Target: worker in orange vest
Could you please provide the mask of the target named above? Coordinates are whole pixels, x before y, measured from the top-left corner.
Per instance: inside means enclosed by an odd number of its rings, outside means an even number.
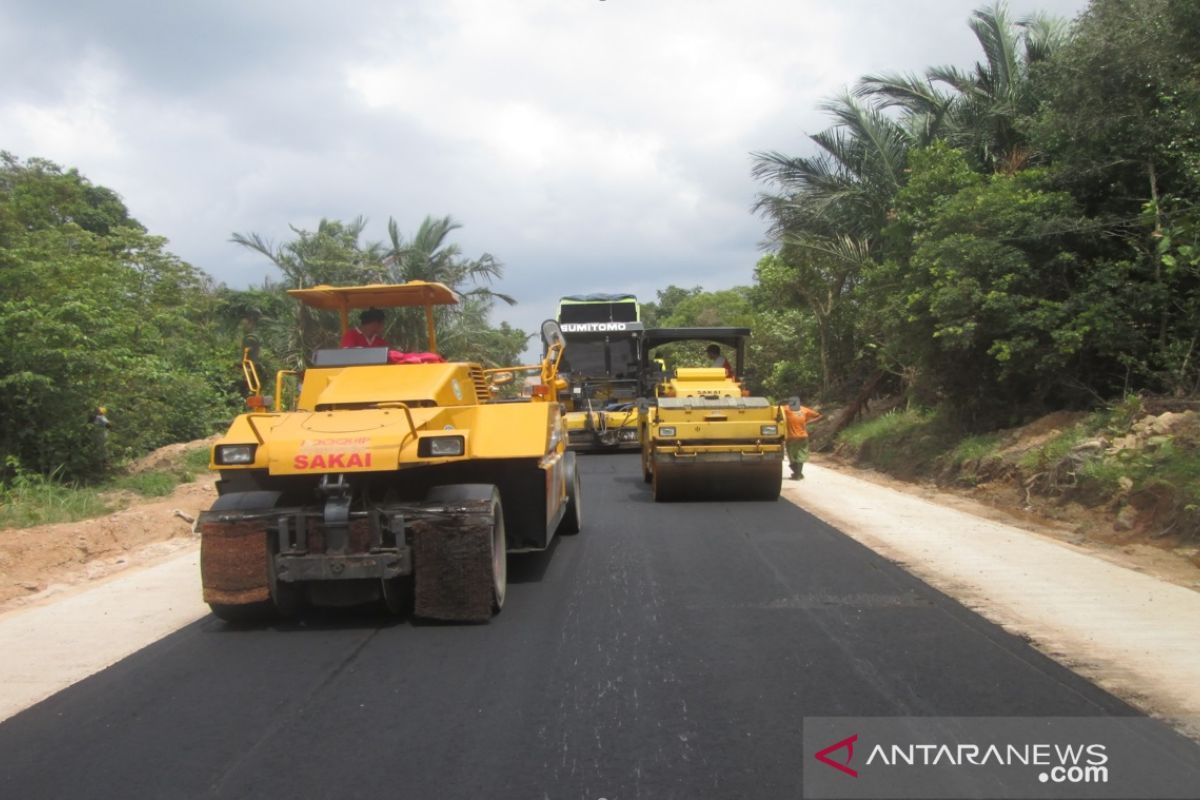
[[[792,479],[803,479],[802,469],[809,455],[809,443],[807,425],[822,418],[821,414],[815,410],[802,405],[798,397],[794,397],[780,407],[787,424],[786,447]]]

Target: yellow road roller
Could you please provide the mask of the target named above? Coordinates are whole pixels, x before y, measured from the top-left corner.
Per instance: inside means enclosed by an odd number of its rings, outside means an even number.
[[[274,399],[262,397],[252,363],[246,367],[252,391],[248,407],[212,447],[210,467],[219,472],[217,501],[199,517],[203,597],[217,616],[230,621],[259,620],[275,614],[291,615],[305,606],[343,606],[381,602],[391,611],[442,620],[486,621],[503,606],[507,583],[506,554],[547,549],[556,533],[576,533],[581,527],[580,480],[556,395],[562,384],[556,374],[565,346],[557,321],[547,320],[541,332],[548,345],[542,364],[487,371],[475,363],[446,363],[436,353],[433,307],[458,303],[458,296],[443,284],[415,281],[403,284],[344,287],[320,286],[288,292],[311,309],[338,314],[345,338],[352,309],[424,307],[429,353],[406,354],[381,345],[317,349],[302,374],[283,371],[276,376]],[[541,376],[531,398],[515,402],[495,397],[494,386],[525,371]],[[295,400],[282,407],[286,381]]]
[[[680,342],[714,342],[729,345],[736,354],[736,367],[680,367],[660,375],[653,385],[653,395],[639,400],[640,414],[641,464],[644,480],[651,485],[655,501],[702,499],[777,500],[782,486],[782,467],[786,430],[779,408],[762,397],[748,397],[740,381],[748,328],[683,328],[647,330],[644,342],[647,349],[646,363],[654,363],[652,348]]]

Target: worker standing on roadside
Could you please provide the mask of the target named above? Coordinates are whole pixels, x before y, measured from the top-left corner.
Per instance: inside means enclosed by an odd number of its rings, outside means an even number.
[[[102,406],[95,408],[89,420],[100,457],[102,465],[107,466],[108,462],[107,441],[112,424],[107,416],[107,409]]]
[[[809,455],[809,442],[807,424],[821,419],[822,415],[815,410],[802,405],[798,397],[792,397],[788,403],[780,405],[787,426],[786,447],[792,479],[803,479],[802,469]]]

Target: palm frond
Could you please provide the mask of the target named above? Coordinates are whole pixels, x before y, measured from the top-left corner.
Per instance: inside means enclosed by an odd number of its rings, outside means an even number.
[[[943,83],[950,87],[963,96],[974,96],[978,91],[978,87],[973,77],[954,66],[944,65],[929,68],[925,73],[930,81]]]
[[[1043,13],[1033,13],[1018,21],[1017,26],[1022,29],[1022,38],[1025,54],[1026,66],[1046,61],[1069,40],[1070,24],[1063,18]]]
[[[274,244],[269,240],[256,233],[242,234],[234,232],[231,237],[231,242],[236,243],[260,253],[273,261],[277,263],[277,253]]]
[[[925,114],[942,114],[950,101],[950,97],[939,91],[927,77],[914,74],[887,73],[862,76],[854,91],[855,97],[875,99],[880,107],[901,107],[910,113]]]
[[[1017,51],[1017,40],[1004,3],[997,1],[990,7],[976,10],[968,24],[984,52],[986,63],[976,63],[976,78],[980,86],[992,97],[1009,94],[1019,81],[1020,67]]]

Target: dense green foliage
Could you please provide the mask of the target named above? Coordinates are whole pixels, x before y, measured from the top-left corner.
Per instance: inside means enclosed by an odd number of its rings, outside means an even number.
[[[0,368],[0,491],[55,492],[72,482],[94,480],[118,464],[165,444],[206,436],[221,428],[240,407],[244,391],[239,361],[243,345],[254,348],[260,365],[270,369],[301,365],[304,351],[337,341],[337,319],[307,312],[285,294],[287,288],[324,282],[339,284],[417,279],[442,281],[464,292],[464,302],[439,316],[440,349],[446,356],[497,364],[516,363],[528,337],[521,331],[487,323],[493,300],[512,300],[473,283],[500,278],[501,266],[491,255],[467,260],[446,237],[459,226],[451,218],[427,219],[409,241],[390,223],[391,245],[359,244],[365,221],[342,222],[323,220],[315,232],[296,230],[296,239],[276,248],[254,235],[234,239],[267,254],[282,273],[283,281],[244,291],[215,285],[206,274],[167,251],[166,243],[131,217],[118,195],[48,161],[0,155]],[[394,342],[413,350],[426,347],[415,318],[397,313],[388,332]],[[97,409],[105,406],[111,426],[107,431],[92,422]]]
[[[768,187],[756,205],[768,222],[774,249],[758,263],[753,297],[760,338],[817,339],[772,362],[756,364],[770,388],[848,396],[878,368],[920,405],[942,405],[969,429],[1006,424],[1046,409],[1084,405],[1138,390],[1184,394],[1200,392],[1200,63],[1200,6],[1189,0],[1095,0],[1073,25],[1039,16],[1013,23],[1001,3],[979,10],[969,22],[984,57],[972,70],[935,66],[922,75],[866,75],[852,92],[827,102],[835,126],[810,138],[817,156],[756,153],[754,174]],[[779,349],[760,341],[755,355]]]
[[[95,186],[78,174],[37,159],[22,163],[6,152],[0,159],[0,363],[0,452],[8,478],[29,472],[77,479],[101,472],[107,460],[144,452],[162,444],[205,436],[229,413],[236,396],[230,385],[230,362],[209,278],[165,250],[165,240],[148,234],[111,190]],[[106,406],[112,427],[107,437],[90,420],[97,406]]]
[[[650,327],[746,327],[752,330],[744,378],[753,392],[783,395],[794,392],[797,385],[809,386],[816,380],[816,375],[804,371],[812,362],[805,355],[814,356],[810,321],[795,303],[780,302],[778,306],[763,301],[769,294],[761,287],[738,287],[708,293],[698,286],[690,289],[670,286],[657,292],[656,301],[643,303],[643,321]],[[665,358],[669,367],[707,365],[704,342],[670,344],[656,352],[656,356]]]

